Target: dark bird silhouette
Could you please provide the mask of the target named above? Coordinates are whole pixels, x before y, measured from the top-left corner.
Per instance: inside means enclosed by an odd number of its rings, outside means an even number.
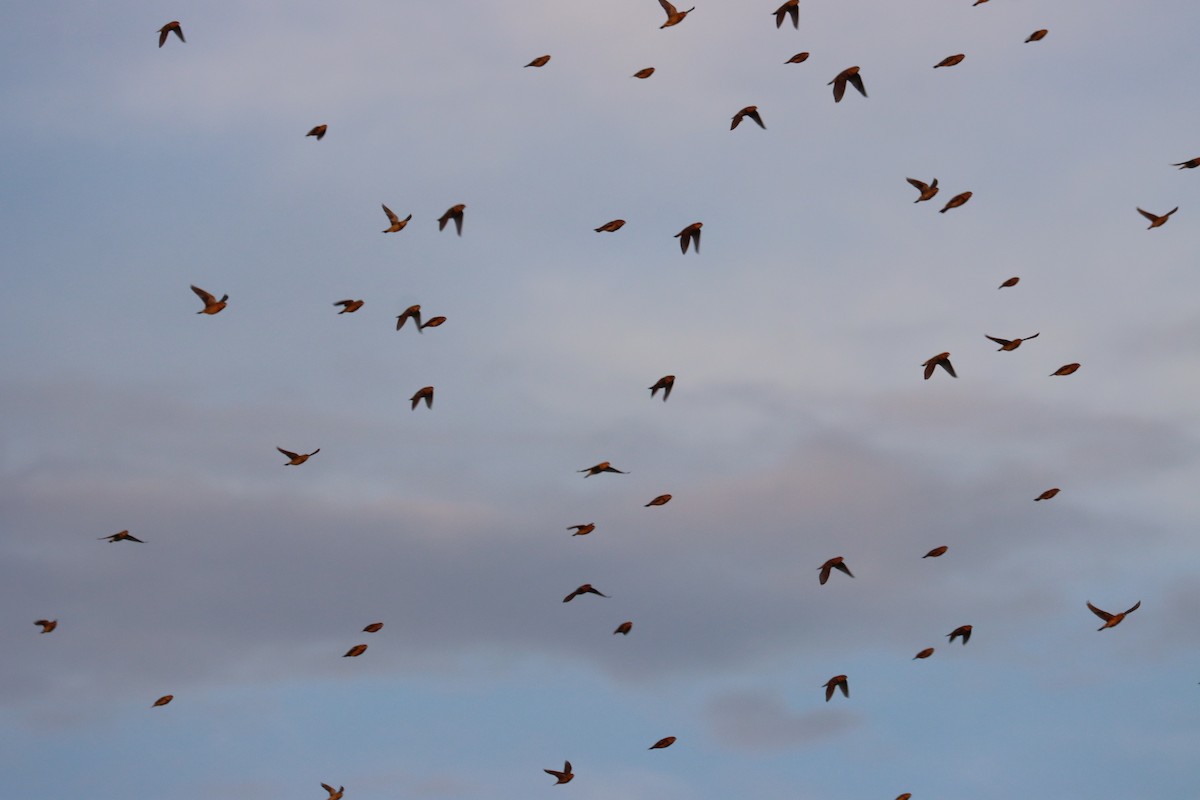
[[[824,686],[826,690],[825,695],[826,703],[830,700],[834,694],[836,689],[840,688],[844,696],[848,698],[849,694],[848,689],[848,680],[846,675],[837,675],[830,679]]]
[[[844,558],[839,556],[830,559],[823,564],[819,569],[819,581],[821,585],[825,584],[829,578],[832,569],[837,569],[852,578],[854,577],[850,570],[844,563]]]
[[[384,233],[398,232],[403,230],[412,217],[411,212],[406,218],[402,220],[388,207],[384,204],[381,204],[383,210],[387,216],[390,222],[390,227],[381,231]]]
[[[931,557],[936,558],[941,556],[948,551],[948,546],[943,545],[934,548],[922,557],[925,558],[929,558]]]
[[[320,447],[308,454],[300,454],[277,447],[277,451],[291,459],[284,465],[300,465],[306,462],[312,456],[320,452]]]
[[[596,527],[595,523],[589,523],[587,524],[582,524],[570,526],[566,529],[576,531],[571,536],[577,536],[586,535],[592,532]]]
[[[1062,376],[1071,375],[1079,369],[1081,365],[1080,363],[1069,363],[1058,368],[1051,376]]]
[[[122,541],[130,541],[139,543],[143,543],[145,542],[131,535],[128,530],[124,530],[109,536],[103,537],[99,537],[100,540],[105,540],[111,543]]]
[[[648,67],[640,70],[634,73],[633,77],[640,79],[645,79],[650,77],[655,71],[655,67]]]
[[[1046,490],[1033,500],[1036,501],[1034,502],[1051,499],[1057,495],[1060,491],[1058,487]]]
[[[1006,288],[1014,286],[1019,282],[1020,278],[1015,276],[1004,281],[998,288],[999,289]]]
[[[1162,216],[1155,215],[1140,208],[1136,209],[1139,213],[1151,222],[1147,230],[1162,226],[1166,223],[1171,215],[1178,211],[1178,207],[1176,207]]]
[[[752,105],[743,108],[733,116],[730,130],[736,129],[743,119],[748,117],[760,126],[759,127],[765,130],[765,126],[757,110],[757,106]]]
[[[305,135],[314,137],[319,141],[323,138],[327,130],[327,125],[323,124],[314,127]]]
[[[173,695],[169,694],[161,697],[156,700],[152,705],[152,707],[164,706],[169,703],[173,700]]]
[[[364,302],[363,300],[346,299],[333,303],[334,306],[342,306],[342,310],[338,312],[339,315],[347,313],[354,313],[363,306]]]
[[[448,319],[444,316],[436,316],[423,323],[418,326],[418,331],[422,333],[425,328],[434,327],[439,327]]]
[[[1180,169],[1193,169],[1200,166],[1200,156],[1186,161],[1172,164]]]
[[[915,203],[926,201],[936,196],[939,190],[937,177],[932,182],[928,184],[916,179],[910,178],[906,178],[907,182],[919,191],[919,196]]]
[[[996,352],[1005,351],[1012,351],[1018,348],[1024,342],[1039,336],[1040,332],[1030,336],[1009,340],[1004,339],[987,335],[984,337],[1002,346]]]
[[[828,85],[833,85],[833,95],[836,102],[840,102],[844,95],[847,82],[854,86],[862,96],[867,97],[867,93],[860,74],[860,66],[853,66],[841,71]]]
[[[944,213],[949,210],[964,205],[972,196],[974,192],[968,191],[954,196],[947,203],[938,213]]]
[[[574,776],[571,763],[565,760],[563,771],[557,771],[549,769],[543,771],[557,778],[556,785],[570,782]]]
[[[787,64],[797,64],[802,63],[809,58],[809,52],[805,51],[806,52],[801,52],[794,55],[784,63]]]
[[[965,54],[957,54],[946,57],[932,68],[949,67],[954,66],[962,62],[965,58]]]
[[[363,632],[367,632],[372,633],[377,632],[384,627],[384,623],[380,622],[376,622],[368,625],[364,627]]]
[[[201,311],[195,312],[199,314],[215,315],[226,307],[229,296],[226,294],[218,301],[214,295],[192,284],[191,289],[201,300],[205,306]]]
[[[1039,41],[1047,35],[1048,31],[1047,29],[1039,29],[1030,34],[1028,38],[1024,41],[1027,43]]]
[[[542,67],[550,61],[551,57],[550,55],[543,55],[534,59],[524,67]]]
[[[787,17],[790,15],[794,28],[798,30],[799,20],[799,0],[787,0],[773,13],[776,19],[777,29],[781,27]]]
[[[456,228],[457,235],[461,237],[463,222],[463,213],[466,207],[466,204],[456,204],[447,210],[439,219],[439,231],[444,229],[448,221],[453,220]]]
[[[1121,623],[1127,615],[1137,610],[1140,606],[1140,601],[1130,608],[1123,612],[1116,614],[1112,614],[1102,610],[1093,605],[1088,601],[1087,606],[1094,614],[1105,622],[1098,631],[1113,627]]]
[[[661,29],[679,24],[690,13],[696,9],[694,7],[685,11],[680,12],[667,0],[659,0],[660,4],[667,15],[667,21],[659,27]]]
[[[564,598],[562,602],[565,603],[569,602],[576,597],[589,593],[598,595],[602,597],[610,597],[597,590],[589,583],[580,586]]]
[[[632,621],[625,621],[618,626],[613,632],[613,635],[619,634],[628,635],[632,628]]]
[[[585,478],[605,472],[621,474],[630,474],[622,471],[611,466],[610,462],[605,461],[588,468],[577,471],[586,473]]]
[[[406,309],[402,314],[397,316],[396,330],[398,331],[402,329],[409,318],[414,320],[419,331],[420,330],[421,320],[421,308],[420,304],[414,304]]]
[[[676,736],[668,736],[659,740],[649,748],[650,750],[657,749],[663,749],[672,745],[676,740]]]
[[[961,637],[963,646],[965,646],[969,640],[972,632],[973,626],[969,625],[964,625],[957,628],[949,634],[947,634],[951,645],[956,638]]]
[[[615,232],[625,225],[625,220],[619,219],[615,219],[593,230],[596,232]]]
[[[696,253],[700,253],[700,243],[702,222],[696,222],[687,226],[682,230],[676,234],[674,238],[679,238],[682,253],[687,254],[690,241],[694,244]]]
[[[48,620],[42,619],[34,622],[34,624],[43,627],[39,634],[45,634],[53,631],[57,626],[57,620]]]
[[[344,793],[344,786],[340,786],[336,791],[328,784],[321,783],[321,786],[329,793],[329,797],[325,800],[342,800]]]
[[[179,21],[171,21],[159,29],[159,49],[164,45],[170,33],[175,33],[181,42],[186,42]]]
[[[924,368],[924,377],[927,381],[933,374],[936,367],[940,366],[953,377],[957,377],[956,373],[949,359],[950,352],[943,352],[932,357],[922,364]]]
[[[656,497],[648,503],[644,505],[644,507],[661,506],[669,502],[672,498],[672,494],[664,494]]]
[[[345,653],[342,657],[358,657],[366,651],[368,647],[366,644],[357,644]]]
[[[411,410],[415,410],[421,401],[425,401],[427,409],[431,409],[433,400],[434,390],[434,386],[427,386],[420,389],[410,398],[411,404]]]
[[[664,392],[663,403],[667,400],[672,390],[675,379],[675,375],[666,375],[659,379],[655,384],[648,388],[651,392],[652,400],[660,388]]]
[[[923,649],[914,656],[913,660],[924,659],[930,657],[935,651],[935,649],[931,647]]]

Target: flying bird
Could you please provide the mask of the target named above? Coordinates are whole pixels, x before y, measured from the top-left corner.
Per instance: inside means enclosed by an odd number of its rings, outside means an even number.
[[[933,548],[921,558],[929,558],[931,557],[936,558],[941,556],[948,551],[948,546],[944,545]]]
[[[655,384],[648,388],[651,392],[652,400],[660,389],[664,391],[663,402],[666,402],[672,390],[675,379],[675,375],[666,375],[659,379]]]
[[[1200,156],[1186,161],[1173,164],[1173,166],[1176,166],[1181,169],[1192,169],[1200,166]]]
[[[344,793],[344,786],[340,786],[336,791],[329,785],[321,783],[321,785],[329,794],[328,800],[342,800]]]
[[[557,771],[549,769],[543,771],[557,778],[556,785],[570,782],[574,776],[570,761],[565,761],[563,771]]]
[[[385,204],[381,204],[383,210],[391,223],[389,228],[383,230],[382,233],[387,233],[398,232],[403,230],[412,217],[411,212],[406,218],[402,220],[389,208]]]
[[[342,310],[338,312],[339,315],[347,313],[353,313],[362,307],[365,301],[361,300],[346,299],[333,303],[334,306],[342,306]]]
[[[906,178],[907,182],[919,191],[919,196],[915,203],[926,201],[937,195],[938,191],[938,181],[935,177],[932,182],[928,184],[916,179],[910,178]]]
[[[1062,376],[1071,375],[1079,369],[1081,365],[1080,363],[1069,363],[1058,368],[1051,376]]]
[[[805,51],[806,52],[801,52],[794,55],[784,63],[789,64],[793,63],[797,64],[802,63],[807,60],[809,56],[809,52]]]
[[[571,535],[576,536],[586,535],[592,532],[596,527],[595,523],[589,523],[587,524],[582,524],[570,526],[566,529],[577,531]]]
[[[228,298],[227,294],[222,297],[219,301],[210,293],[192,284],[191,289],[201,300],[205,306],[201,311],[195,312],[199,314],[215,315],[226,307]]]
[[[365,644],[357,644],[345,653],[343,657],[358,657],[366,651],[368,646]]]
[[[660,4],[664,10],[667,16],[667,21],[659,27],[661,29],[679,24],[690,13],[696,9],[694,7],[685,11],[680,12],[667,0],[659,0]]]
[[[732,118],[731,126],[730,130],[736,129],[743,119],[748,117],[760,126],[759,127],[765,130],[765,126],[757,110],[757,106],[752,105],[744,108],[737,112]]]
[[[1057,495],[1060,491],[1058,487],[1046,490],[1033,500],[1036,501],[1034,502],[1051,499]]]
[[[418,331],[422,333],[425,328],[432,327],[438,327],[444,323],[447,318],[444,316],[435,316],[423,324],[418,326]]]
[[[457,235],[461,237],[463,222],[463,213],[466,207],[466,204],[456,204],[447,210],[438,220],[439,226],[439,231],[443,230],[448,222],[452,219],[455,224]]]
[[[1025,43],[1040,41],[1047,35],[1048,31],[1047,29],[1039,29],[1030,34]]]
[[[974,192],[968,191],[954,196],[947,203],[938,213],[944,213],[949,210],[964,205],[972,196]]]
[[[640,79],[645,79],[650,77],[655,71],[655,67],[648,67],[640,70],[634,73],[633,77]]]
[[[323,138],[327,130],[327,125],[324,124],[313,127],[305,136],[313,136],[319,141]]]
[[[1014,286],[1019,282],[1020,278],[1015,276],[1004,281],[998,288],[999,289],[1006,288]]]
[[[169,703],[173,700],[173,695],[167,694],[157,699],[152,705],[152,707],[164,706]]]
[[[363,632],[367,632],[372,633],[377,632],[383,628],[385,624],[381,622],[377,622],[368,625],[364,627]]]
[[[124,530],[109,536],[103,537],[99,537],[100,540],[106,540],[111,543],[122,541],[129,541],[141,543],[145,542],[131,535],[128,530]]]
[[[776,19],[777,29],[781,28],[786,18],[790,15],[794,28],[798,30],[799,20],[799,0],[787,0],[773,13]]]
[[[694,242],[696,254],[700,253],[700,242],[702,222],[696,222],[687,226],[673,237],[679,238],[682,252],[684,254],[688,253],[689,242]]]
[[[277,447],[277,451],[291,459],[284,465],[300,465],[306,462],[312,456],[320,452],[320,447],[308,454],[300,454]]]
[[[672,498],[672,494],[664,494],[656,497],[648,503],[644,505],[644,507],[661,506],[669,502]]]
[[[923,649],[914,656],[913,660],[924,659],[929,657],[935,652],[935,648],[931,647]]]
[[[950,352],[943,352],[932,357],[923,363],[925,380],[928,380],[933,374],[936,367],[940,366],[953,377],[957,377],[956,373],[949,359]]]
[[[596,232],[615,232],[625,225],[625,220],[619,219],[615,219],[593,230]]]
[[[649,748],[650,750],[657,749],[663,749],[672,745],[676,740],[676,736],[668,736],[659,740]]]
[[[1123,612],[1114,615],[1108,612],[1102,610],[1093,605],[1088,601],[1087,606],[1094,614],[1105,622],[1098,631],[1113,627],[1121,623],[1127,615],[1137,610],[1140,606],[1140,600],[1132,607]]]
[[[613,635],[620,634],[627,636],[631,630],[632,626],[632,621],[625,621],[618,626],[613,632]]]
[[[159,49],[164,45],[170,33],[174,32],[178,37],[181,42],[186,42],[180,23],[177,21],[171,21],[159,29]]]
[[[852,66],[842,71],[831,81],[826,85],[833,85],[833,95],[836,102],[840,102],[844,95],[847,82],[854,86],[862,96],[867,97],[867,93],[860,74],[860,66]]]
[[[825,695],[826,703],[830,700],[834,694],[836,689],[840,688],[844,696],[848,698],[849,694],[848,689],[848,680],[846,675],[837,675],[832,678],[824,685],[826,690]]]
[[[417,391],[410,399],[411,403],[411,410],[415,410],[421,401],[425,401],[427,409],[431,409],[433,400],[434,390],[434,386],[425,386]]]
[[[1027,337],[1010,340],[990,336],[985,334],[985,337],[1002,346],[996,352],[1005,351],[1012,351],[1018,348],[1024,342],[1039,336],[1040,332]]]
[[[34,624],[43,627],[39,634],[45,634],[53,631],[57,626],[57,620],[48,620],[42,619],[34,622]]]
[[[585,478],[605,472],[624,474],[628,473],[612,467],[610,462],[605,461],[588,468],[577,471],[586,473]]]
[[[964,625],[957,628],[949,634],[946,635],[949,637],[949,643],[952,644],[956,637],[961,637],[963,646],[965,646],[969,640],[972,632],[973,626],[969,625]]]
[[[420,314],[421,308],[420,304],[416,304],[407,308],[402,314],[397,316],[396,330],[398,331],[402,329],[409,318],[414,320],[419,331],[420,330],[421,320]]]
[[[819,581],[821,585],[825,584],[829,578],[832,569],[836,569],[846,574],[851,578],[855,577],[844,563],[844,558],[839,556],[830,559],[823,564],[819,569]]]
[[[542,67],[550,61],[551,57],[550,55],[543,55],[534,59],[524,67],[536,67],[538,68]]]
[[[1151,222],[1147,230],[1162,226],[1166,223],[1171,215],[1178,211],[1178,207],[1173,208],[1172,210],[1161,216],[1155,215],[1140,208],[1135,209],[1143,216]]]
[[[580,586],[564,598],[562,602],[565,603],[569,602],[576,597],[585,594],[590,593],[598,595],[602,597],[610,597],[595,589],[590,583]]]
[[[946,67],[950,67],[961,63],[965,58],[965,54],[957,54],[946,57],[932,68]]]

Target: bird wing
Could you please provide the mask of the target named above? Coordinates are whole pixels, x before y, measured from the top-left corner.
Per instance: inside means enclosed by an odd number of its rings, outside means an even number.
[[[819,581],[822,586],[827,582],[831,572],[831,565],[827,564],[820,567]]]
[[[580,592],[577,589],[564,598],[562,602],[564,603],[569,602],[575,597],[578,596]]]
[[[738,111],[732,118],[731,126],[730,130],[734,130],[738,126],[745,115],[745,111]]]
[[[660,4],[669,18],[677,14],[678,13],[676,7],[666,0],[659,0]]]
[[[131,535],[127,534],[125,538],[126,538],[132,541],[140,543],[144,543],[144,541],[137,538]]]
[[[287,451],[281,448],[277,447],[278,451],[291,459],[294,459],[298,457],[298,454],[293,452]]]
[[[1136,210],[1143,216],[1147,219],[1151,221],[1155,221],[1159,218],[1157,216],[1138,207]]]
[[[1023,341],[1027,341],[1033,338],[1037,338],[1040,334],[1040,332],[1039,332],[1029,336],[1025,337],[1021,340]]]
[[[842,73],[829,83],[833,85],[833,94],[835,102],[840,102],[844,95],[846,86],[846,75]]]
[[[386,205],[381,204],[383,210],[389,219],[393,224],[399,224],[400,221],[396,214],[389,209]]]
[[[1126,615],[1136,610],[1140,607],[1140,600],[1135,605],[1123,613]]]
[[[169,34],[169,29],[165,26],[160,30],[159,49],[163,46]]]
[[[681,252],[685,255],[688,251],[689,241],[688,231],[686,228],[682,231],[674,236],[680,239]]]
[[[929,188],[929,185],[919,180],[911,178],[906,178],[907,182],[911,185],[917,189],[922,193]]]
[[[1112,619],[1114,615],[1110,614],[1110,613],[1096,607],[1088,601],[1087,606],[1093,613],[1104,621],[1108,621]]]
[[[862,79],[860,73],[853,73],[846,77],[848,81],[865,97],[867,97],[867,93]]]
[[[759,113],[756,109],[755,111],[749,113],[748,116],[754,121],[763,129],[765,130],[765,126]]]
[[[952,377],[957,378],[956,373],[949,359],[944,358],[938,362]]]
[[[463,212],[459,211],[454,214],[453,217],[455,223],[457,235],[461,236],[462,232],[463,222]]]
[[[826,690],[825,694],[825,698],[826,702],[830,701],[834,693],[836,684],[831,681],[825,685]]]
[[[191,285],[192,291],[207,305],[215,302],[215,297],[208,292],[194,285]]]
[[[1004,346],[1011,344],[1011,340],[1002,339],[1002,338],[993,337],[989,335],[985,335],[985,337],[995,342]]]
[[[664,395],[663,400],[664,402],[668,399],[673,387],[673,381],[670,381],[665,384],[664,389]]]
[[[699,254],[700,250],[701,236],[701,231],[698,227],[692,230],[691,236],[696,253]]]
[[[842,561],[834,565],[835,568],[843,572],[849,576],[853,578],[854,577],[852,573],[848,567]]]

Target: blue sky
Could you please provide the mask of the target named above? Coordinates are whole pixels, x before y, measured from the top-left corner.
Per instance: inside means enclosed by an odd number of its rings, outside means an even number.
[[[805,798],[1192,797],[1196,782],[1197,672],[1200,317],[1196,315],[1199,172],[1170,166],[1199,155],[1194,5],[945,1],[801,3],[800,29],[774,27],[775,3],[705,2],[672,29],[654,1],[486,3],[472,10],[431,2],[153,4],[121,0],[12,8],[1,27],[6,291],[0,395],[0,766],[15,797],[323,798],[322,782],[346,787],[346,798]],[[868,92],[834,104],[828,81],[858,64]],[[412,303],[448,322],[419,334],[394,318]],[[945,350],[960,376],[921,380],[922,361]],[[1118,612],[1143,602],[1118,628],[1102,631],[1085,602]],[[231,299],[220,315],[202,316],[190,283]],[[681,255],[674,233],[702,220],[702,252]],[[855,573],[818,585],[817,568],[840,554]],[[461,239],[435,222],[454,203],[467,204]],[[920,205],[905,178],[939,179],[940,195]],[[667,373],[678,376],[670,401],[652,400],[646,388]],[[824,682],[846,673],[851,695],[824,702]],[[188,37],[157,47],[157,29],[174,18]],[[630,473],[583,478],[577,470],[605,460]],[[564,787],[542,772],[567,760],[578,777]],[[434,384],[434,408],[409,411],[409,396]],[[983,337],[1039,337],[1006,354]],[[381,203],[413,221],[388,236]],[[1176,215],[1152,232],[1135,208]],[[729,119],[756,104],[768,129]],[[321,453],[289,468],[275,448]],[[560,600],[583,582],[612,596]],[[971,643],[948,645],[946,633],[972,623]],[[146,544],[97,541],[126,528]],[[937,213],[959,191],[974,192],[965,207]],[[337,315],[341,298],[364,299],[358,313]],[[628,221],[616,234],[592,231],[614,217]],[[58,619],[48,636],[29,623]]]

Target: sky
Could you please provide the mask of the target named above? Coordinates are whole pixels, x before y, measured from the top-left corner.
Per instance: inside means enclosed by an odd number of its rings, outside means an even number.
[[[775,4],[707,0],[671,29],[654,0],[555,2],[162,3],[70,0],[6,8],[0,34],[6,306],[0,332],[0,771],[13,798],[325,798],[324,782],[356,800],[573,796],[577,800],[830,800],[1195,797],[1199,717],[1200,315],[1199,171],[1172,166],[1200,155],[1195,4],[1098,2],[801,0],[799,29],[774,26]],[[868,89],[834,103],[828,82],[854,64]],[[444,326],[395,331],[395,317],[413,303]],[[922,379],[923,361],[947,350],[957,373]],[[230,299],[219,315],[205,316],[190,284]],[[701,252],[680,253],[676,232],[703,221]],[[458,202],[466,205],[461,238],[435,222]],[[923,204],[905,178],[937,179],[941,193]],[[1085,604],[1115,612],[1142,607],[1108,631]],[[818,584],[818,568],[837,555],[854,571]],[[568,759],[577,777],[564,787],[542,771]],[[175,18],[187,37],[158,47],[158,29]],[[678,376],[668,402],[646,390],[666,374]],[[825,701],[823,684],[842,673],[851,692]],[[434,385],[433,408],[409,409],[411,394]],[[986,340],[1040,335],[1010,353]],[[381,203],[412,222],[390,235]],[[767,129],[730,118],[756,104]],[[1153,231],[1136,207],[1162,214],[1180,208]],[[294,467],[275,448],[318,454]],[[580,474],[602,460],[629,474]],[[561,599],[585,582],[607,595]],[[100,540],[126,528],[144,544]],[[343,298],[366,301],[355,314],[337,314]],[[965,647],[946,634],[972,624]],[[938,214],[959,191],[971,201]]]

